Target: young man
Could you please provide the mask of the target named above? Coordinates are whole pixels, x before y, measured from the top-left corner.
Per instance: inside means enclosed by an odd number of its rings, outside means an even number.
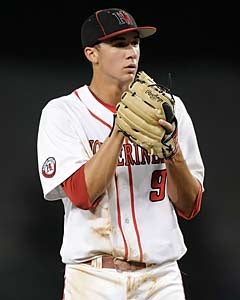
[[[65,268],[64,300],[109,300],[142,299],[181,300],[185,299],[183,284],[177,261],[186,253],[186,247],[177,220],[177,214],[186,219],[192,219],[200,210],[203,189],[204,169],[193,125],[184,105],[180,98],[175,96],[175,112],[178,123],[178,137],[179,145],[177,153],[171,158],[166,160],[159,159],[156,155],[150,156],[144,150],[130,142],[118,129],[113,121],[117,103],[121,100],[121,96],[134,79],[137,72],[140,55],[140,40],[155,33],[156,28],[148,26],[138,27],[132,16],[127,12],[117,8],[110,8],[95,12],[82,25],[81,38],[85,55],[91,64],[93,73],[90,84],[81,87],[69,94],[49,101],[42,111],[37,141],[39,172],[45,200],[55,200],[62,199],[65,209],[63,242],[60,252]],[[163,120],[159,120],[159,125],[172,131],[172,125]]]

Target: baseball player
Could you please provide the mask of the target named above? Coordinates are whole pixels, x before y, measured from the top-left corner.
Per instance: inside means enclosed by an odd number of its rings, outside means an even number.
[[[175,112],[178,123],[178,136],[179,146],[174,156],[167,160],[161,159],[156,155],[151,155],[125,137],[118,129],[114,121],[116,106],[122,95],[136,75],[140,56],[140,41],[156,33],[156,28],[149,26],[139,27],[130,13],[118,8],[110,8],[95,12],[82,24],[81,39],[84,53],[92,68],[93,73],[90,83],[78,88],[67,95],[53,99],[46,104],[41,113],[37,144],[39,173],[45,199],[50,201],[61,200],[65,209],[63,242],[60,251],[62,261],[65,265],[65,278],[63,300],[127,300],[184,300],[185,296],[183,284],[178,262],[187,251],[183,236],[178,224],[177,215],[189,220],[196,216],[200,210],[203,190],[204,168],[192,121],[181,99],[175,95]],[[160,119],[159,123],[169,131],[173,130],[170,123]]]

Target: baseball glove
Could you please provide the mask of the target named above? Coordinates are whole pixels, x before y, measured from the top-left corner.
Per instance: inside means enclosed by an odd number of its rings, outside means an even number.
[[[178,145],[177,140],[177,121],[174,112],[174,106],[175,102],[173,97],[168,89],[158,84],[144,72],[138,72],[134,81],[129,85],[129,89],[123,93],[121,100],[117,105],[117,112],[115,117],[115,121],[118,128],[132,142],[147,150],[148,154],[152,155],[156,155],[164,159],[169,159],[176,153]],[[172,124],[173,126],[173,131],[169,132],[159,124],[159,119],[163,119]]]

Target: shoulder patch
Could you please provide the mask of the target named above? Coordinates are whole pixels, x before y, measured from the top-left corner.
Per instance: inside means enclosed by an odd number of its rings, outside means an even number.
[[[42,175],[47,178],[51,178],[55,175],[56,171],[56,161],[54,157],[51,157],[47,158],[42,167]]]

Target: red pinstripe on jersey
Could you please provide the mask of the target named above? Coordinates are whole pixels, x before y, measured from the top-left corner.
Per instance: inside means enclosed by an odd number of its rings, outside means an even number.
[[[129,182],[130,192],[131,210],[134,227],[137,239],[139,249],[140,261],[143,261],[143,253],[142,249],[140,236],[136,219],[135,211],[134,198],[133,186],[132,177],[132,172],[131,167],[129,164],[128,166]],[[121,210],[120,206],[118,189],[117,178],[115,174],[115,183],[116,189],[117,203],[118,223],[118,225],[120,229],[124,243],[125,255],[125,259],[129,258],[128,257],[128,247],[126,239],[124,233],[121,220]],[[110,128],[111,128],[111,126],[92,112],[92,111],[88,109],[89,113],[100,122],[106,126]],[[74,93],[78,98],[81,102],[81,100],[76,90],[75,89]],[[92,93],[96,100],[100,102],[104,105],[104,102],[101,101]],[[128,143],[128,139],[125,139],[126,144]]]

